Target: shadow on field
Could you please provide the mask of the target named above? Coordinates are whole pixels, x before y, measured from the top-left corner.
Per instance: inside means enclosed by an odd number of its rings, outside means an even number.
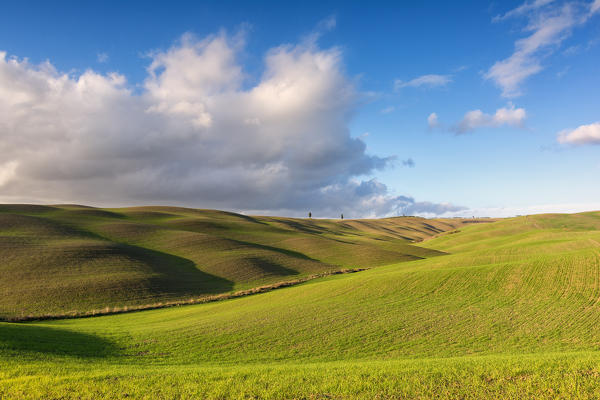
[[[263,257],[250,257],[244,260],[261,269],[264,273],[269,275],[286,276],[298,275],[300,273],[298,271],[288,268],[287,268],[281,264]]]
[[[300,259],[313,261],[320,262],[319,260],[310,257],[303,253],[296,251],[283,248],[266,245],[252,242],[235,239],[233,241],[241,245],[250,247],[256,249],[265,250],[282,254],[288,256]]]
[[[152,270],[153,276],[149,278],[149,289],[156,294],[162,294],[167,293],[179,297],[193,296],[215,294],[226,292],[233,290],[233,282],[224,278],[205,272],[199,269],[194,262],[188,259],[159,251],[130,245],[118,244],[124,253],[143,263]]]
[[[0,351],[16,351],[21,354],[34,353],[38,353],[81,357],[86,358],[101,358],[117,353],[117,347],[109,341],[93,335],[75,332],[61,329],[39,326],[30,324],[0,323]]]

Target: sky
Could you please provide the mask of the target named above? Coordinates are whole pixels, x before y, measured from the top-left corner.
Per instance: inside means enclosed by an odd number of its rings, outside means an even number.
[[[322,217],[379,217],[400,215],[501,217],[546,212],[575,212],[600,209],[600,0],[564,1],[534,0],[527,1],[417,2],[237,2],[229,1],[111,2],[8,2],[0,15],[0,203],[74,203],[110,207],[157,204],[220,209],[255,214]]]

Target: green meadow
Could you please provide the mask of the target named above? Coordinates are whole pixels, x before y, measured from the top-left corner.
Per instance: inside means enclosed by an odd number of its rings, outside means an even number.
[[[164,208],[98,209],[70,206],[50,207],[2,206],[0,213],[2,316],[6,321],[27,317],[78,316],[94,310],[158,303],[225,293],[346,268],[369,268],[357,273],[329,275],[264,293],[206,303],[90,317],[0,323],[0,398],[93,399],[97,398],[318,399],[400,399],[404,398],[509,399],[600,398],[600,213],[537,215],[494,221],[399,219],[339,221],[252,217],[214,211]]]

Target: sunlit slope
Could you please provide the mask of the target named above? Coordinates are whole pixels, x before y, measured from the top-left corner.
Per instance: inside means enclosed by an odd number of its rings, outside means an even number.
[[[30,316],[77,313],[109,308],[142,305],[194,298],[228,292],[349,267],[369,267],[443,254],[437,251],[414,246],[412,242],[461,226],[462,220],[427,220],[420,218],[394,218],[382,220],[337,221],[245,216],[228,212],[167,207],[143,207],[107,210],[81,206],[0,205],[0,290],[0,318],[16,318]]]

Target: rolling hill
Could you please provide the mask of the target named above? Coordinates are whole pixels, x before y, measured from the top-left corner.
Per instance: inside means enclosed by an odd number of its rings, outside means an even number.
[[[52,206],[26,205],[0,205],[0,291],[0,319],[14,320],[43,317],[98,314],[138,308],[150,308],[172,303],[201,301],[216,295],[238,292],[258,287],[296,280],[349,268],[365,268],[435,256],[444,253],[416,246],[413,242],[464,225],[465,219],[432,220],[412,217],[375,220],[336,220],[253,217],[227,212],[169,207],[140,207],[117,209],[103,209],[74,205]]]
[[[324,277],[281,290],[219,302],[107,316],[16,324],[0,322],[0,397],[44,398],[301,398],[305,399],[356,398],[445,398],[468,399],[495,398],[596,398],[600,397],[600,229],[600,212],[569,215],[539,215],[502,220],[488,224],[467,224],[417,244],[421,249],[445,255],[381,266],[359,273]]]

